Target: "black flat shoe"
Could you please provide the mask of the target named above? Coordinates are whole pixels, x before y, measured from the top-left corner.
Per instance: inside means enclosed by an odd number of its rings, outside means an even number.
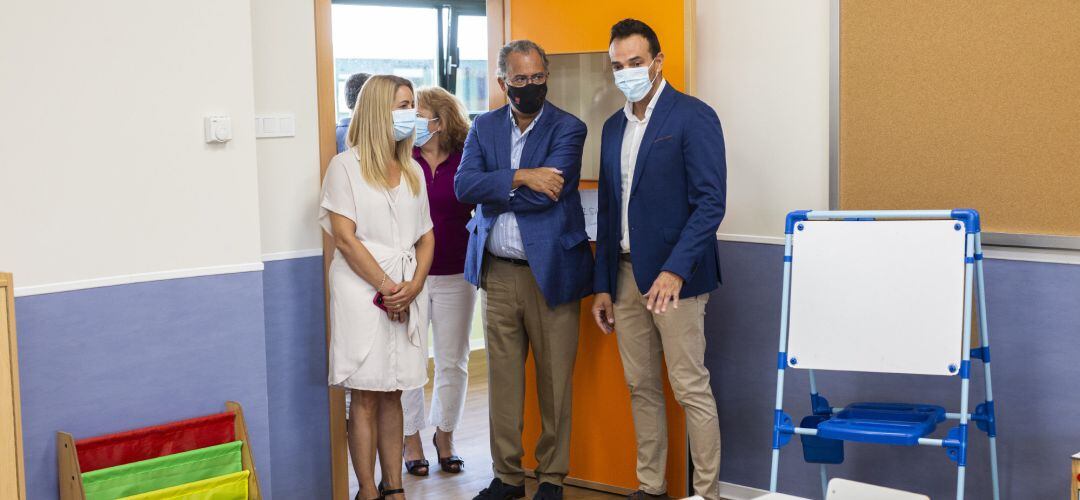
[[[536,493],[533,498],[533,500],[563,500],[563,489],[561,486],[557,486],[553,484],[544,482],[540,484]]]
[[[629,500],[672,500],[670,496],[665,493],[657,494],[650,494],[643,491],[639,490],[626,497]]]
[[[525,490],[524,485],[518,486],[514,486],[503,483],[499,478],[493,479],[488,488],[483,489],[473,500],[513,500],[525,498]]]
[[[464,468],[464,461],[460,456],[452,455],[446,458],[442,458],[437,442],[436,435],[433,435],[433,443],[436,449],[438,459],[441,469],[445,472],[455,474],[463,472]]]

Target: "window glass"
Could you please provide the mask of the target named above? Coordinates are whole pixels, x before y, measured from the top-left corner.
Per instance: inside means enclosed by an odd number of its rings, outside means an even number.
[[[332,27],[335,75],[337,84],[336,108],[339,119],[350,116],[345,97],[345,83],[351,75],[360,72],[372,74],[391,74],[410,79],[415,86],[438,85],[437,59],[438,49],[438,10],[429,8],[412,8],[332,4]]]
[[[458,43],[460,62],[457,72],[456,92],[465,104],[470,113],[479,113],[487,110],[488,91],[487,84],[487,22],[485,16],[463,16],[458,17]]]

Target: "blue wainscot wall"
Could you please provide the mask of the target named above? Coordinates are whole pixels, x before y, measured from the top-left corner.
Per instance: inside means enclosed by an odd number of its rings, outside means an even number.
[[[159,281],[16,298],[28,498],[38,499],[58,498],[54,433],[66,430],[78,439],[224,411],[224,401],[235,400],[243,405],[256,465],[266,499],[330,498],[330,481],[324,310],[321,257],[268,262],[264,271]]]
[[[264,274],[266,346],[269,411],[271,435],[271,458],[274,465],[273,490],[278,499],[329,499],[331,495],[330,455],[324,297],[322,257],[306,258],[266,262]]]
[[[28,497],[36,499],[56,498],[58,494],[54,433],[66,430],[78,439],[224,411],[224,401],[235,400],[243,405],[261,484],[272,480],[267,392],[267,375],[262,272],[249,272],[116,286],[17,298],[16,307],[19,337],[20,375]]]
[[[1080,378],[1080,266],[987,259],[985,266],[993,363],[993,380],[998,419],[998,443],[1002,498],[1031,499],[1063,498],[1067,494],[1069,457],[1080,450],[1080,426],[1075,421],[1080,412],[1080,399],[1068,392]],[[783,246],[720,242],[725,284],[711,298],[707,315],[708,363],[720,412],[723,440],[722,481],[768,489],[780,311]],[[941,449],[845,443],[846,463],[829,467],[830,475],[923,493],[933,498],[954,498],[957,469]],[[823,372],[817,376],[819,390],[835,407],[858,401],[891,401],[939,404],[954,412],[959,410],[959,378]],[[781,451],[779,483],[782,492],[813,498],[822,497],[817,464],[804,464],[798,438]],[[972,426],[969,436],[967,499],[991,499],[987,436]],[[806,371],[789,369],[785,383],[785,410],[796,420],[809,413],[808,380]],[[979,402],[983,396],[981,363],[974,361],[972,402]]]

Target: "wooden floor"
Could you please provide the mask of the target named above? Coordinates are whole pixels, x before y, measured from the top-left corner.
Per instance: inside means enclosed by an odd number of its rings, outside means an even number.
[[[408,498],[414,500],[470,500],[489,484],[492,478],[488,438],[489,434],[487,404],[488,382],[484,351],[474,351],[470,366],[470,379],[464,418],[455,433],[456,452],[466,461],[466,470],[460,474],[443,473],[438,467],[434,448],[430,441],[435,429],[431,427],[421,431],[426,457],[433,465],[430,475],[426,477],[416,477],[405,474],[404,485]],[[591,490],[567,486],[564,490],[564,499],[591,500],[612,500],[626,497]],[[537,488],[535,480],[529,479],[526,483],[527,497],[531,498]],[[350,482],[351,498],[356,492],[356,481],[354,477]],[[427,388],[427,400],[430,404],[430,382]]]

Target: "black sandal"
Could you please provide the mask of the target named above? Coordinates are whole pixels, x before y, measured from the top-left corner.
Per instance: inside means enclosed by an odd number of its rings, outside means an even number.
[[[401,494],[403,495],[406,491],[402,488],[400,488],[391,490],[387,490],[382,482],[380,482],[379,487],[379,491],[381,496],[379,500],[381,500],[389,496]]]
[[[411,475],[419,477],[425,477],[429,475],[430,469],[430,464],[426,459],[410,460],[403,461],[407,472]],[[403,448],[403,458],[405,452]],[[380,491],[382,484],[380,481]]]
[[[430,464],[426,459],[420,459],[418,460],[406,461],[404,462],[407,472],[411,475],[422,477],[429,476]]]
[[[438,461],[442,470],[448,473],[457,474],[464,471],[464,461],[461,457],[454,455],[442,459],[437,442],[436,435],[433,435],[433,443],[436,449]]]

